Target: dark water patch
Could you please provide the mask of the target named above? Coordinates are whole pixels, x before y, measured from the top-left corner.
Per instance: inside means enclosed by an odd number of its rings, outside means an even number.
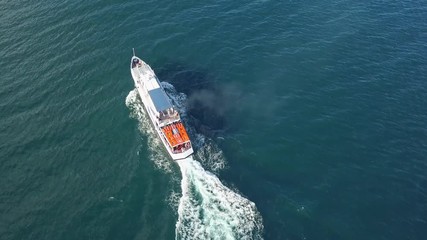
[[[213,136],[220,135],[225,131],[229,130],[228,120],[228,114],[237,108],[235,99],[236,97],[231,86],[229,87],[219,83],[215,78],[211,76],[205,71],[193,69],[178,63],[167,63],[156,71],[156,73],[161,81],[167,81],[174,85],[177,91],[185,93],[187,96],[186,108],[188,114],[191,118],[192,124],[196,127],[197,131],[208,136]]]

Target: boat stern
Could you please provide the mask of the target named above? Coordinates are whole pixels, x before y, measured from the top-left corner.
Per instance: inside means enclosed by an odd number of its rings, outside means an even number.
[[[172,153],[170,154],[173,160],[181,160],[186,158],[193,154],[193,148],[190,148],[185,151],[181,153]]]

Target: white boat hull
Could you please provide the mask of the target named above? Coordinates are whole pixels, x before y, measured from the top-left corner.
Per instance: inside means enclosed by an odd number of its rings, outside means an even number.
[[[145,109],[146,113],[147,113],[154,128],[162,142],[165,148],[173,160],[178,160],[186,158],[192,154],[194,152],[192,147],[183,152],[179,153],[174,153],[170,147],[169,148],[169,144],[164,138],[161,130],[157,123],[156,118],[148,108],[148,107],[150,103],[149,99],[150,97],[147,91],[145,91],[143,84],[143,79],[140,79],[140,76],[132,68],[132,64],[131,66],[131,72],[135,85]]]

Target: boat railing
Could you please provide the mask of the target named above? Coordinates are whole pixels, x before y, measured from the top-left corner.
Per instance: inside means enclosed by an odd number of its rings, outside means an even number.
[[[176,146],[172,149],[173,153],[175,153],[175,154],[184,152],[191,148],[191,144],[190,142],[186,142],[180,145]]]
[[[166,115],[164,116],[160,116],[159,119],[161,122],[166,122],[175,121],[180,119],[179,116],[180,115]]]

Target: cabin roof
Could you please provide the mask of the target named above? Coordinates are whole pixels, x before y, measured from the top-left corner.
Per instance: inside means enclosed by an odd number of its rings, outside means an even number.
[[[164,91],[160,88],[156,88],[149,91],[148,92],[157,111],[158,112],[160,112],[167,109],[172,107],[172,105],[169,100]]]

